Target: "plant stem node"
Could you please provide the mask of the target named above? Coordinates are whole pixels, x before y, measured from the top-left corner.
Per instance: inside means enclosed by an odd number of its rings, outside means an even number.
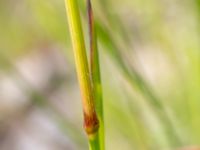
[[[86,115],[88,114],[84,113],[84,127],[86,132],[89,137],[97,133],[99,128],[99,121],[95,112],[91,115]]]

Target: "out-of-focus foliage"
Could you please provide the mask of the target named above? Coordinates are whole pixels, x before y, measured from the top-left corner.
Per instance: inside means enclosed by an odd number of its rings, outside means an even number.
[[[200,9],[199,0],[95,0],[93,6],[97,25],[104,99],[106,138],[106,149],[111,150],[133,150],[178,149],[182,147],[200,145],[200,108],[200,32]],[[64,1],[58,0],[44,0],[40,1],[30,0],[0,0],[0,146],[2,150],[14,150],[33,149],[64,150],[87,149],[85,137],[82,128],[82,123],[80,94],[77,82],[73,56],[65,12]],[[89,44],[87,26],[85,1],[79,0],[86,42]]]

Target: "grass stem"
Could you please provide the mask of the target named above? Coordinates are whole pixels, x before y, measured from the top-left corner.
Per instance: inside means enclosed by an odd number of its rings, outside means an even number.
[[[90,46],[90,72],[92,80],[94,90],[95,102],[97,114],[100,122],[99,134],[99,138],[101,147],[101,150],[103,150],[105,149],[104,140],[105,142],[104,135],[104,126],[103,107],[102,93],[101,78],[100,71],[99,58],[97,42],[97,37],[95,23],[91,2],[91,0],[88,0],[87,3],[88,16],[89,28]]]
[[[76,0],[65,0],[66,4],[66,8],[68,19],[69,26],[70,30],[71,40],[72,38],[72,44],[74,52],[76,66],[77,74],[80,86],[81,93],[83,106],[84,122],[84,127],[89,139],[90,150],[98,150],[100,149],[100,145],[98,137],[99,121],[96,113],[94,99],[94,93],[92,87],[92,83],[90,75],[89,70],[87,59],[86,52],[85,44],[83,34],[81,22],[78,5]]]

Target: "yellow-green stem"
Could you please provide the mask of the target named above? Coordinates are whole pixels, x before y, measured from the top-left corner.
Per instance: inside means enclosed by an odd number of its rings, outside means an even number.
[[[99,143],[99,134],[98,133],[89,138],[89,150],[101,150]]]
[[[84,120],[84,125],[86,132],[88,136],[90,145],[95,143],[95,148],[90,150],[98,150],[98,146],[99,148],[100,146],[97,134],[98,134],[99,122],[96,113],[95,108],[93,91],[92,87],[92,83],[90,77],[87,59],[85,46],[80,16],[78,7],[77,2],[76,0],[65,0],[69,26],[70,30],[70,34],[71,36],[74,53],[76,66],[77,74],[80,86],[82,99],[83,106]]]

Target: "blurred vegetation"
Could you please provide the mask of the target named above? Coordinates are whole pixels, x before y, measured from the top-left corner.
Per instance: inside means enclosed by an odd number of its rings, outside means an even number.
[[[106,150],[131,150],[135,149],[144,150],[171,150],[200,144],[200,90],[200,20],[200,0],[122,0],[98,0],[92,2],[98,30],[98,38],[100,54],[101,70],[104,98],[106,138]],[[10,138],[14,136],[15,132],[11,128],[16,130],[17,122],[26,125],[27,119],[37,112],[48,120],[50,124],[54,125],[62,137],[70,141],[63,144],[55,141],[50,143],[58,146],[47,148],[50,149],[87,149],[87,143],[82,128],[82,119],[80,95],[75,71],[74,62],[64,5],[64,1],[48,0],[37,1],[33,0],[0,0],[0,7],[0,122],[0,146],[6,150],[24,150],[17,147],[9,147]],[[85,36],[89,47],[89,40],[87,34],[86,6],[85,1],[79,0]],[[40,128],[37,124],[32,126]]]

